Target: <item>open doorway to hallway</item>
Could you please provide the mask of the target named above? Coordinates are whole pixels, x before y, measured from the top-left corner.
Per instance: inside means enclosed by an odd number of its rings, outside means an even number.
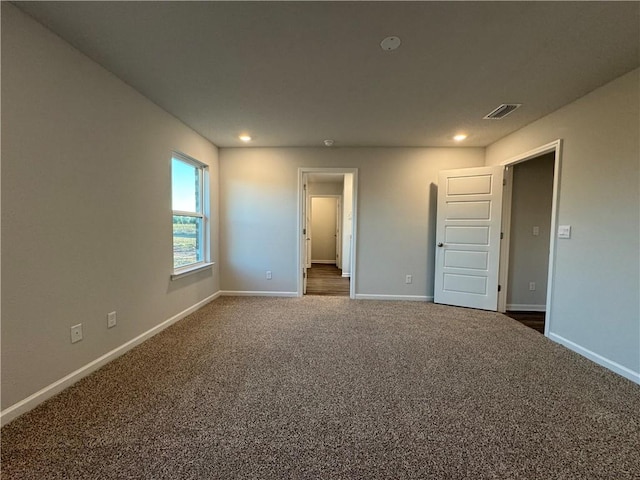
[[[519,322],[544,334],[547,314],[550,247],[553,233],[552,226],[555,170],[557,152],[553,150],[508,166],[505,172],[506,183],[509,187],[505,200],[505,233],[508,250],[506,266],[506,298],[505,313]]]
[[[299,262],[301,275],[298,294],[348,296],[355,299],[354,273],[355,269],[356,181],[357,169],[323,168],[301,168],[299,172],[300,178],[300,222],[299,229],[300,239]]]

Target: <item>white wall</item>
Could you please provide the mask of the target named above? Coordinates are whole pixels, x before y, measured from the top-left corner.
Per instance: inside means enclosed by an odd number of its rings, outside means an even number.
[[[563,140],[558,223],[572,226],[572,239],[557,239],[557,251],[550,317],[550,337],[640,383],[640,197],[639,188],[640,128],[640,70],[635,70],[495,143],[487,148],[487,164],[496,164],[559,138]]]
[[[336,259],[336,245],[337,199],[336,197],[321,197],[311,196],[311,218],[312,258],[312,263],[335,263]]]
[[[224,148],[220,150],[221,253],[222,290],[246,291],[297,292],[297,266],[298,167],[358,168],[358,209],[356,295],[433,296],[433,266],[435,234],[435,208],[437,173],[442,169],[480,166],[484,164],[484,148]],[[405,274],[413,274],[413,284],[405,284]],[[273,271],[273,280],[265,280],[265,270]]]
[[[544,311],[546,304],[546,297],[549,251],[554,169],[555,155],[551,153],[513,166],[513,188],[511,216],[509,266],[507,297],[507,310],[529,310]],[[531,291],[529,287],[530,282],[535,282],[535,290]],[[533,227],[538,227],[538,236],[533,234]]]
[[[170,152],[176,149],[210,165],[212,186],[218,183],[217,148],[8,3],[2,2],[2,408],[6,409],[207,298],[219,290],[218,268],[171,282],[172,260],[172,232],[170,178]],[[213,260],[218,260],[217,190],[212,189],[212,216]],[[70,326],[83,323],[84,341],[70,344]],[[118,325],[107,330],[106,313],[116,310]]]

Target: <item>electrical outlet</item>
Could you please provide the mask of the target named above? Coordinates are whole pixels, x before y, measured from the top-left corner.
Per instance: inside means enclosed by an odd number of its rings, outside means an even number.
[[[115,327],[117,323],[117,319],[116,312],[114,311],[107,314],[107,327],[110,328]]]
[[[79,325],[72,326],[71,329],[71,343],[75,343],[82,340],[83,338],[82,328],[82,324],[77,324]]]
[[[530,291],[534,291],[536,290],[536,286],[535,282],[530,282],[529,285],[529,289]]]
[[[532,233],[533,236],[539,236],[539,226],[533,226]]]
[[[407,284],[412,284],[412,275],[406,275],[405,282]]]
[[[272,278],[272,272],[270,271],[266,271],[266,278],[267,280],[271,280]]]

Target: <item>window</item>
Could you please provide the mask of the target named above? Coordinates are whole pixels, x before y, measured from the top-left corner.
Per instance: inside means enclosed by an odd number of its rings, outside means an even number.
[[[172,179],[173,240],[173,262],[174,276],[189,272],[209,265],[208,253],[209,249],[208,218],[208,176],[207,166],[185,155],[174,153],[172,157],[171,175]]]

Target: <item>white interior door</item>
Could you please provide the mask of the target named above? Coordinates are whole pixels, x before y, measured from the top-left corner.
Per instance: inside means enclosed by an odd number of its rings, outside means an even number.
[[[503,179],[503,166],[495,166],[443,171],[439,173],[436,237],[436,257],[434,291],[434,302],[444,304],[497,311],[499,261],[500,249]]]

